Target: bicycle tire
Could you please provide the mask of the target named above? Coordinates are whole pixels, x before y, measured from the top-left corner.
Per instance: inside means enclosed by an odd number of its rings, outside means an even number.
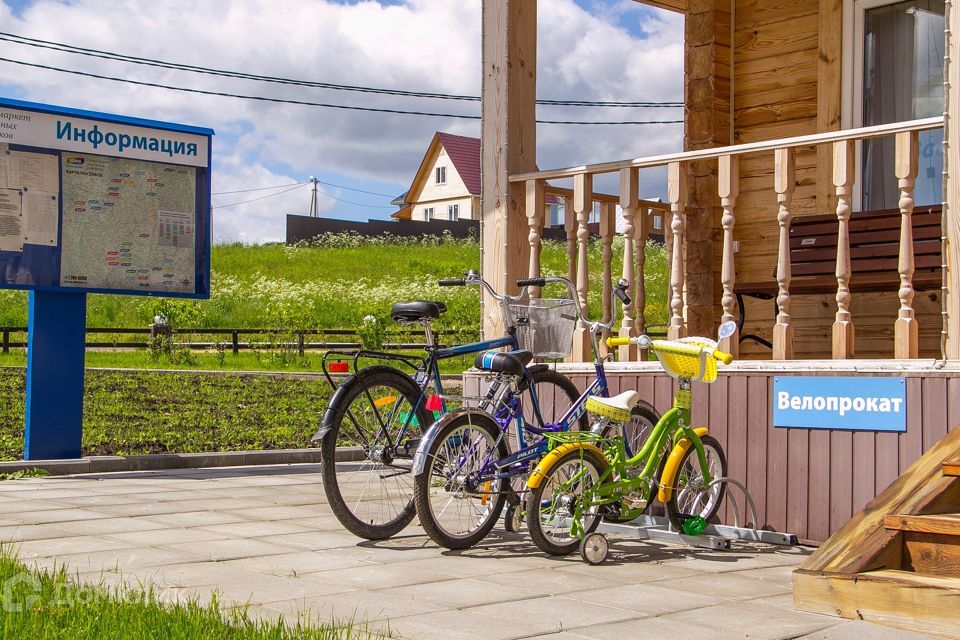
[[[407,412],[419,402],[421,390],[410,376],[392,367],[374,366],[360,371],[342,383],[333,397],[323,418],[322,429],[326,429],[321,442],[321,468],[324,490],[331,509],[343,526],[353,534],[369,540],[381,540],[395,535],[409,524],[414,516],[413,491],[410,473],[414,451],[392,451],[393,459],[384,464],[384,458],[377,455],[388,441],[392,441],[406,422],[405,407]],[[364,457],[352,470],[337,472],[336,450],[358,445],[357,440],[361,441]],[[420,405],[415,412],[416,424],[411,421],[407,426],[404,442],[412,442],[433,421],[427,411]],[[375,404],[391,397],[396,399],[388,412],[383,412]],[[379,431],[378,424],[387,426],[387,441],[370,430]],[[359,496],[351,495],[354,482],[361,488]],[[392,469],[390,475],[384,475],[383,469]],[[374,491],[366,494],[368,488]]]
[[[675,478],[661,478],[661,483],[665,482],[672,486],[671,496],[665,505],[666,514],[672,524],[677,530],[681,530],[684,520],[698,516],[709,522],[715,515],[722,503],[726,486],[722,483],[715,485],[708,490],[702,483],[697,483],[698,478],[702,479],[702,473],[695,447],[691,444],[682,458]],[[725,454],[719,442],[711,436],[705,435],[700,438],[707,456],[707,464],[711,467],[710,474],[714,478],[727,476],[727,463]],[[718,468],[714,468],[713,462],[717,463]]]
[[[491,417],[478,411],[463,411],[449,414],[441,422],[433,440],[427,445],[424,471],[414,478],[414,499],[421,526],[431,539],[441,547],[458,550],[471,547],[488,535],[502,512],[509,483],[504,477],[473,486],[472,475],[491,460],[499,460],[510,453],[499,424]]]
[[[570,524],[564,521],[574,512],[570,509],[570,503],[576,501],[583,488],[582,484],[563,487],[564,481],[555,479],[563,472],[567,472],[567,480],[581,469],[586,469],[592,482],[597,482],[609,465],[604,458],[593,450],[577,447],[560,456],[544,473],[544,480],[528,495],[526,517],[528,530],[536,546],[547,554],[559,556],[566,555],[578,550],[581,541],[570,535]],[[584,534],[593,533],[602,519],[599,511],[589,516],[590,520],[584,524]],[[562,489],[561,500],[554,500],[555,489],[559,485]],[[569,465],[571,470],[565,471]],[[558,503],[556,510],[552,508]],[[549,514],[545,511],[549,506]],[[549,489],[549,495],[544,497]]]
[[[631,424],[625,425],[626,431],[626,441],[628,458],[636,454],[657,423],[660,417],[655,410],[644,402],[641,402],[631,409]],[[624,515],[614,517],[610,516],[605,517],[607,521],[618,523],[630,522],[637,516],[637,511],[631,511]],[[640,514],[646,513],[656,497],[656,489],[652,488],[646,507],[641,510]],[[667,457],[663,455],[656,477],[660,478]],[[606,436],[610,435],[611,429],[620,425],[609,425],[602,435]]]

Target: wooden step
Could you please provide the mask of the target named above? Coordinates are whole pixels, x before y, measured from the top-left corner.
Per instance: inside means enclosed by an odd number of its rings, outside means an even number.
[[[943,475],[947,476],[960,477],[960,461],[954,461],[952,462],[943,462],[942,469]]]
[[[960,608],[960,578],[920,575],[906,571],[882,570],[856,574],[830,574],[800,569],[794,572],[794,604],[799,609],[892,626],[918,633],[935,634],[940,636],[956,638],[957,628],[957,612]]]
[[[887,530],[930,534],[951,535],[960,536],[960,514],[940,514],[938,515],[888,515],[884,517],[884,526]]]

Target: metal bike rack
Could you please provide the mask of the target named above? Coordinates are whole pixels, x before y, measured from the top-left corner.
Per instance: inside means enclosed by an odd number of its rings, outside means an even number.
[[[627,523],[617,523],[603,522],[596,528],[597,532],[644,540],[654,540],[676,544],[682,544],[714,550],[729,550],[733,540],[757,542],[781,546],[795,546],[799,543],[795,534],[777,532],[741,526],[739,508],[735,499],[731,499],[734,519],[733,526],[708,524],[701,535],[690,536],[674,529],[667,518],[643,515]],[[744,485],[734,478],[721,477],[716,479],[707,487],[722,483],[739,489],[743,495],[754,524],[758,523],[758,515],[752,498]]]

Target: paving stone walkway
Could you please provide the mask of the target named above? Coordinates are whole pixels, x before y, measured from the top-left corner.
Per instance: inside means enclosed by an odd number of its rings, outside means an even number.
[[[797,611],[792,608],[791,573],[810,550],[774,549],[744,545],[725,553],[614,538],[611,557],[603,566],[586,566],[578,557],[547,558],[522,535],[507,534],[499,527],[479,547],[463,552],[440,551],[415,525],[393,540],[364,542],[344,531],[326,505],[316,464],[34,478],[0,482],[0,541],[16,543],[22,560],[42,568],[65,564],[82,580],[115,584],[123,580],[154,583],[164,598],[196,596],[206,600],[216,590],[227,604],[249,603],[251,613],[272,618],[282,616],[294,621],[304,612],[319,619],[355,619],[396,637],[433,639],[583,638],[659,638],[876,640],[925,637],[870,624]]]

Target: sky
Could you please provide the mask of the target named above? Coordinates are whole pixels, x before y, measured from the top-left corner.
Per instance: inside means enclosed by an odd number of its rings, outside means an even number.
[[[0,0],[0,32],[85,48],[202,67],[335,84],[478,96],[481,88],[481,0],[188,0]],[[314,176],[320,181],[318,204],[320,216],[345,219],[387,218],[396,209],[389,200],[406,191],[435,131],[480,137],[479,120],[375,113],[208,96],[78,76],[0,61],[0,96],[64,106],[213,128],[213,240],[220,242],[270,242],[284,239],[286,213],[308,214],[311,187],[298,184]],[[538,0],[538,99],[556,99],[677,102],[683,99],[683,17],[627,0]],[[241,80],[106,60],[0,40],[0,58],[132,80],[213,91],[322,103],[452,114],[480,114],[477,102],[390,96]],[[682,148],[682,125],[537,125],[537,162],[544,169],[668,153]],[[539,106],[537,118],[560,120],[682,120],[682,109],[627,109]],[[665,191],[662,171],[641,172],[641,195],[655,198]],[[596,181],[594,190],[614,192],[614,177]]]

